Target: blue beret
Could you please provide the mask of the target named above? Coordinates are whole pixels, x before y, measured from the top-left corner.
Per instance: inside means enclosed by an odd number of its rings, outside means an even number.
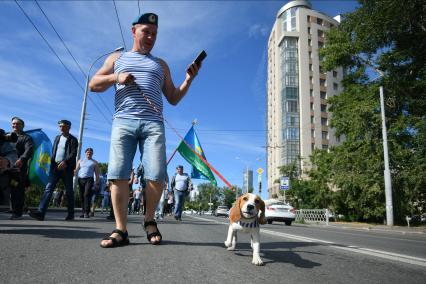
[[[152,13],[146,13],[137,17],[132,23],[132,25],[141,24],[152,24],[158,27],[158,17],[156,14]]]

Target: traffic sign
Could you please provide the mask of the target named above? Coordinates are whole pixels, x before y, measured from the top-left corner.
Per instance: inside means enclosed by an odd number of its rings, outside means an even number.
[[[290,186],[290,182],[289,178],[284,176],[280,178],[280,189],[283,190],[288,190]]]
[[[264,171],[262,168],[258,168],[257,171],[257,172],[260,176]]]

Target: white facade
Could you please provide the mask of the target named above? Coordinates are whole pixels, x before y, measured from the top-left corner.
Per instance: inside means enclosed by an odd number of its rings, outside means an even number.
[[[318,48],[325,44],[324,32],[332,27],[338,25],[337,21],[317,11],[311,9],[310,1],[292,1],[282,7],[278,13],[269,38],[268,47],[267,113],[267,127],[268,131],[267,144],[267,172],[269,197],[279,191],[279,183],[274,182],[280,179],[279,167],[301,160],[298,166],[303,177],[303,171],[309,168],[309,158],[314,148],[326,149],[330,146],[338,143],[333,130],[328,124],[332,114],[328,112],[327,98],[341,93],[342,67],[327,73],[321,71]]]

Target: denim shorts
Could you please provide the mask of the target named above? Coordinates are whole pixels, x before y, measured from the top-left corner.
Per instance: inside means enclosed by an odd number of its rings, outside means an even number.
[[[114,118],[112,125],[111,141],[108,168],[108,180],[123,179],[129,179],[131,171],[133,167],[133,161],[138,144],[141,156],[141,162],[144,168],[144,178],[153,181],[164,181],[166,174],[166,163],[165,132],[163,122],[157,121],[148,121],[140,119]]]

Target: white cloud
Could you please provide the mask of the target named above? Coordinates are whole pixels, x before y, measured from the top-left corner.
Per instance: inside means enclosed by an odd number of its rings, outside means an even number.
[[[264,37],[269,34],[270,28],[264,25],[257,24],[253,24],[255,25],[250,26],[249,31],[248,33],[250,38]]]

